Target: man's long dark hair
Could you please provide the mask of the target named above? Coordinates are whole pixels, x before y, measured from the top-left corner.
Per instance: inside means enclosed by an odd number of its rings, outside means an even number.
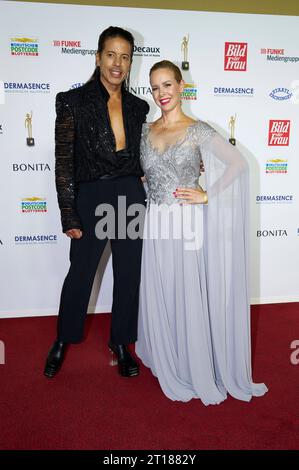
[[[134,47],[134,38],[132,34],[128,31],[122,28],[114,26],[110,26],[101,33],[99,37],[97,53],[101,53],[104,49],[106,40],[113,38],[119,37],[123,39],[129,43],[131,47],[131,54],[130,58],[132,62]],[[96,66],[92,76],[88,81],[93,81],[91,80],[99,79],[100,75],[100,67]],[[129,89],[130,71],[124,85],[127,90]]]

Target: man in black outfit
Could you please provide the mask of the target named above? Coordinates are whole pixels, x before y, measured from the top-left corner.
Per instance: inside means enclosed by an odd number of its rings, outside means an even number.
[[[96,235],[95,230],[99,217],[95,215],[95,209],[100,204],[110,204],[115,210],[116,227],[119,220],[117,210],[118,196],[126,196],[126,208],[137,203],[145,205],[145,194],[141,180],[142,172],[139,161],[139,149],[142,125],[146,118],[149,108],[148,104],[130,93],[125,85],[129,77],[134,47],[134,39],[130,32],[117,27],[109,27],[99,36],[96,69],[90,81],[80,88],[57,94],[56,109],[57,116],[55,129],[56,183],[63,230],[71,239],[70,260],[70,268],[63,285],[60,303],[57,332],[57,337],[49,352],[43,374],[50,378],[55,376],[62,364],[67,344],[81,342],[91,290],[98,264],[109,237],[100,240]],[[110,240],[111,244],[114,281],[111,332],[109,349],[116,354],[120,374],[127,377],[136,376],[139,372],[139,365],[126,347],[137,340],[137,320],[142,242],[141,238],[118,237],[116,228],[116,236]],[[127,225],[133,218],[127,215],[125,221]]]

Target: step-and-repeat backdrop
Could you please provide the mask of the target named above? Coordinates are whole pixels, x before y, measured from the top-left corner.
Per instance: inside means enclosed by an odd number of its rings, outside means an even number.
[[[27,316],[56,314],[62,283],[68,269],[69,240],[61,231],[54,179],[54,142],[55,96],[57,92],[81,86],[93,73],[99,32],[112,24],[131,30],[136,41],[131,79],[131,92],[148,101],[151,107],[149,121],[159,116],[152,99],[148,76],[151,64],[163,59],[170,59],[182,68],[186,86],[182,97],[185,113],[210,123],[228,139],[232,136],[250,163],[251,172],[251,303],[299,301],[299,214],[298,207],[299,139],[299,17],[144,9],[25,3],[3,1],[0,5],[0,171],[1,187],[0,210],[0,316]],[[99,268],[90,302],[90,311],[110,311],[113,278],[108,248]]]

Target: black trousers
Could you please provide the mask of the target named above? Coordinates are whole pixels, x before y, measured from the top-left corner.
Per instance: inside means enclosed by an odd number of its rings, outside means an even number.
[[[145,207],[145,192],[140,178],[133,176],[124,176],[111,179],[100,179],[92,182],[80,183],[77,198],[77,210],[83,226],[83,235],[81,239],[72,239],[70,253],[70,268],[63,285],[61,296],[57,329],[59,340],[68,343],[76,343],[82,341],[85,320],[90,296],[96,271],[104,249],[109,239],[111,244],[114,285],[113,286],[113,298],[110,341],[114,344],[127,344],[135,342],[137,338],[137,323],[142,244],[142,238],[132,239],[128,237],[124,238],[118,236],[119,196],[126,196],[125,202],[126,206],[138,203]],[[101,217],[95,215],[95,210],[98,204],[111,204],[115,211],[115,225],[116,229],[115,238],[108,234],[105,239],[99,239],[95,233],[95,226],[106,214]],[[130,223],[135,216],[126,216],[125,224]]]

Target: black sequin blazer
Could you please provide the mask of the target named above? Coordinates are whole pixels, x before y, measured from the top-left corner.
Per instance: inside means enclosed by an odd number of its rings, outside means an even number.
[[[131,175],[142,176],[143,172],[140,166],[140,142],[142,125],[149,110],[149,105],[144,101],[122,88],[122,102],[124,125],[126,138],[127,158],[119,158],[116,152],[116,143],[110,122],[107,103],[109,98],[109,93],[99,79],[95,79],[76,89],[65,92],[58,93],[56,99],[55,150],[55,177],[58,199],[58,203],[60,208],[63,232],[73,228],[81,228],[80,219],[76,211],[76,189],[79,183],[85,181],[91,181],[108,174],[119,175]]]

